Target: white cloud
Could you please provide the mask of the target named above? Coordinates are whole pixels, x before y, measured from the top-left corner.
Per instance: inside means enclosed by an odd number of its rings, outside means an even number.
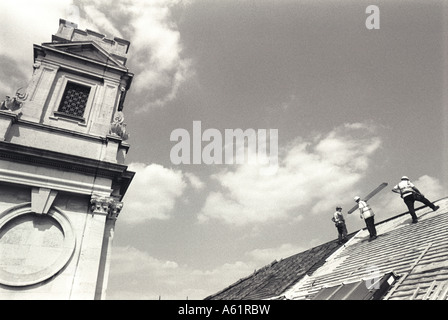
[[[139,163],[134,163],[129,165],[129,170],[137,172],[123,200],[125,204],[119,219],[128,223],[138,223],[153,219],[168,219],[170,216],[177,200],[183,193],[187,185],[181,171],[169,169],[157,164],[146,165]]]
[[[248,275],[253,271],[253,266],[244,262],[227,263],[212,270],[201,270],[197,269],[171,261],[165,261],[152,257],[145,252],[132,247],[114,247],[112,251],[112,258],[109,282],[107,296],[108,299],[130,299],[137,300],[141,299],[152,300],[160,298],[173,300],[184,299],[201,299],[226,287],[239,279]]]
[[[438,179],[427,175],[424,175],[414,181],[412,181],[415,186],[431,201],[434,201],[446,196],[443,185]]]
[[[182,57],[182,47],[180,34],[171,14],[172,7],[183,5],[186,3],[179,0],[139,1],[123,0],[110,7],[110,2],[105,0],[100,1],[84,0],[79,3],[85,15],[81,20],[81,24],[89,26],[98,30],[103,30],[113,36],[123,37],[125,33],[131,42],[128,58],[135,74],[132,88],[139,94],[143,94],[147,104],[139,107],[138,111],[142,111],[155,106],[162,106],[167,102],[175,98],[179,87],[192,73],[190,60]]]
[[[183,197],[188,186],[195,190],[201,190],[205,187],[205,183],[198,177],[192,173],[163,167],[162,165],[156,164],[131,163],[128,167],[128,170],[136,172],[133,180],[123,200],[124,206],[119,219],[129,224],[137,224],[154,219],[165,220],[171,218],[177,201]]]
[[[225,288],[239,280],[252,274],[254,270],[258,269],[275,260],[279,260],[304,251],[302,247],[287,243],[274,248],[256,249],[246,253],[247,261],[239,261],[223,264],[209,270],[203,270],[180,264],[174,261],[157,259],[145,252],[132,247],[113,247],[110,276],[107,294],[107,299],[145,299],[152,300],[160,298],[174,300],[187,298],[192,299],[202,299]]]
[[[76,23],[77,23],[79,28],[86,29],[91,29],[90,25],[95,27],[94,31],[99,30],[103,30],[111,37],[122,37],[122,33],[109,21],[108,16],[103,12],[97,9],[94,4],[87,4],[83,6],[83,7],[87,20],[81,20],[80,16],[78,21],[70,21]]]
[[[285,148],[281,153],[277,173],[270,175],[264,175],[260,173],[260,166],[254,165],[240,165],[233,172],[227,169],[215,175],[215,179],[221,186],[223,190],[210,192],[199,215],[200,222],[205,222],[211,219],[216,219],[226,223],[239,226],[287,218],[292,214],[326,212],[353,190],[356,185],[365,173],[375,152],[381,145],[381,141],[375,134],[375,126],[359,123],[344,125],[336,128],[324,136],[313,137],[307,140],[299,138]]]
[[[139,94],[143,95],[144,101],[148,101],[147,105],[138,106],[140,111],[155,106],[162,106],[167,102],[175,98],[180,85],[192,74],[192,68],[189,60],[182,57],[182,48],[180,34],[170,12],[174,6],[181,6],[187,3],[177,0],[143,1],[127,0],[111,3],[105,0],[2,0],[0,4],[1,17],[0,22],[0,57],[6,57],[15,62],[17,70],[29,78],[24,79],[25,85],[31,76],[33,59],[32,44],[52,41],[50,36],[57,32],[59,18],[63,18],[76,23],[80,29],[89,29],[103,33],[110,38],[121,37],[131,41],[128,60],[135,75],[132,88]]]
[[[50,42],[52,34],[56,33],[58,26],[59,18],[64,18],[72,6],[72,0],[1,0],[0,5],[0,60],[8,62],[8,68],[7,73],[3,74],[0,71],[0,77],[8,77],[0,80],[1,88],[7,94],[14,93],[19,86],[26,86],[32,75],[33,55],[33,44],[39,44],[43,42]],[[11,78],[14,79],[12,84]]]
[[[201,190],[204,188],[205,184],[204,182],[200,180],[197,176],[192,173],[187,172],[186,174],[185,172],[185,176],[188,178],[189,182],[194,189],[197,190]]]
[[[275,260],[279,260],[304,251],[306,248],[288,243],[270,248],[256,249],[246,253],[247,260],[223,264],[207,270],[198,269],[173,261],[157,259],[145,252],[132,247],[113,247],[110,276],[107,294],[107,299],[147,299],[152,300],[160,298],[173,300],[182,299],[202,299],[231,285],[240,279],[248,277],[256,270],[261,268]]]

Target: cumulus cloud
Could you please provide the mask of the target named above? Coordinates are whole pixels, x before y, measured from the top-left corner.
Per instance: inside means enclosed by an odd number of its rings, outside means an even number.
[[[74,16],[74,19],[78,18],[78,21],[70,21],[78,24],[78,27],[84,29],[89,28],[90,30],[93,25],[95,30],[102,30],[112,37],[122,37],[122,33],[114,25],[109,19],[109,17],[102,11],[98,9],[94,3],[87,2],[86,4],[82,6],[86,19],[81,19],[80,12],[78,17]]]
[[[256,249],[246,253],[247,260],[223,264],[207,270],[195,268],[174,261],[158,259],[145,252],[132,247],[114,247],[112,251],[112,258],[107,297],[109,299],[131,299],[135,300],[140,299],[148,300],[161,298],[174,300],[181,299],[202,299],[223,289],[242,278],[249,276],[254,270],[258,269],[275,260],[279,260],[304,251],[306,248],[287,243],[271,248]]]
[[[175,98],[181,84],[193,73],[190,60],[183,57],[180,33],[171,13],[173,8],[187,3],[179,0],[160,0],[156,1],[134,0],[111,1],[101,0],[6,0],[0,2],[0,12],[2,12],[0,42],[0,58],[12,60],[16,69],[15,74],[19,73],[25,85],[31,76],[33,59],[32,44],[51,41],[51,35],[56,33],[59,19],[63,18],[78,24],[78,28],[94,30],[103,33],[109,38],[120,37],[132,41],[128,59],[128,65],[135,74],[132,88],[137,94],[142,95],[142,101],[147,101],[147,105],[139,105],[140,111],[156,106],[162,106],[169,101]],[[17,85],[13,84],[6,89],[10,91],[17,89],[12,87]]]
[[[211,269],[199,269],[173,261],[160,259],[153,257],[146,252],[129,246],[125,247],[114,247],[112,251],[112,258],[107,297],[109,299],[144,299],[148,300],[161,298],[174,300],[179,299],[202,299],[225,288],[239,280],[248,276],[256,270],[265,266],[273,261],[282,259],[306,250],[306,248],[288,243],[275,247],[256,249],[248,252],[244,255],[247,259],[219,265]]]
[[[57,30],[59,18],[64,18],[72,6],[72,0],[2,0],[0,4],[1,19],[0,20],[0,27],[2,31],[0,34],[0,59],[8,70],[0,73],[1,90],[5,90],[5,94],[11,94],[20,86],[25,86],[31,77],[33,60],[33,43],[51,42],[51,37]]]
[[[134,163],[129,165],[129,170],[137,172],[124,198],[125,205],[119,219],[127,223],[138,223],[153,219],[168,219],[170,216],[177,200],[183,193],[187,185],[182,172],[178,170],[172,170],[157,164],[146,165],[141,163]]]
[[[314,214],[325,211],[354,189],[367,170],[374,154],[381,147],[381,140],[375,133],[375,126],[363,123],[341,125],[325,135],[316,136],[308,139],[298,138],[281,151],[278,170],[270,175],[263,175],[259,165],[238,165],[235,170],[226,169],[212,177],[221,185],[222,190],[213,191],[209,194],[199,215],[199,221],[204,222],[214,219],[219,220],[225,223],[239,226],[282,219],[298,214],[305,207],[310,208],[308,212]]]
[[[38,41],[51,41],[51,35],[48,30],[56,31],[58,26],[58,19],[66,15],[67,11],[72,5],[72,0],[39,0],[35,1],[29,0],[6,0],[0,2],[0,7],[2,14],[0,21],[2,31],[0,34],[0,53],[20,61],[25,61],[31,66],[33,61],[28,59],[33,57],[32,48],[32,44]]]
[[[124,206],[120,216],[120,221],[130,224],[138,224],[152,219],[167,220],[173,216],[173,210],[176,204],[185,194],[186,189],[190,186],[192,190],[202,190],[206,184],[198,177],[194,173],[162,167],[164,166],[157,164],[130,163],[128,169],[136,173],[132,182],[123,200]]]
[[[112,253],[112,258],[107,297],[109,299],[153,300],[158,298],[175,300],[180,299],[201,299],[226,287],[237,280],[250,274],[253,270],[253,265],[239,261],[232,263],[227,263],[210,270],[202,270],[179,264],[173,261],[162,260],[152,257],[147,253],[132,247],[114,247]]]
[[[196,190],[201,190],[204,188],[205,184],[201,179],[192,173],[188,172],[184,174],[188,179],[192,187]]]
[[[414,185],[426,196],[429,200],[434,201],[446,196],[443,185],[439,179],[426,175],[424,175],[413,181]]]
[[[180,33],[171,13],[173,8],[186,4],[179,0],[139,1],[123,0],[110,5],[110,1],[83,0],[78,2],[82,11],[80,24],[99,30],[103,30],[112,36],[124,37],[132,42],[129,54],[129,65],[136,72],[133,83],[133,89],[139,94],[143,95],[144,100],[149,102],[145,105],[139,106],[139,112],[155,106],[162,106],[169,101],[175,98],[180,86],[192,73],[190,60],[183,57]]]

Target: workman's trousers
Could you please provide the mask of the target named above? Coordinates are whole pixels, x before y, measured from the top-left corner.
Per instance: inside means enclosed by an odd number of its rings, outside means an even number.
[[[421,202],[429,207],[434,210],[435,210],[435,205],[428,200],[428,199],[421,195],[416,194],[412,194],[403,198],[404,201],[408,209],[413,221],[417,221],[418,219],[416,215],[414,206],[414,202],[417,201]]]
[[[377,235],[377,234],[375,226],[374,217],[372,216],[373,217],[366,218],[365,221],[366,225],[370,235],[370,238],[378,236]]]
[[[344,223],[340,223],[336,225],[338,232],[338,239],[340,243],[341,243],[346,240],[347,236],[347,231],[346,224]]]

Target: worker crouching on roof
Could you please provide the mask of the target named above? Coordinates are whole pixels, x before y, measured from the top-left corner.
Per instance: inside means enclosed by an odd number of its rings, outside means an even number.
[[[343,216],[342,211],[342,207],[338,206],[337,205],[336,210],[336,211],[333,215],[332,220],[335,224],[336,227],[338,231],[338,243],[341,244],[347,241],[347,230],[344,217]]]
[[[370,235],[369,240],[369,241],[373,240],[377,238],[377,233],[374,220],[374,215],[375,215],[373,211],[367,203],[367,202],[363,200],[362,201],[358,195],[354,199],[358,204],[361,219],[364,219],[368,231]]]
[[[415,214],[414,202],[418,201],[423,203],[429,207],[434,211],[438,210],[440,206],[436,206],[431,202],[416,188],[414,184],[410,182],[409,178],[407,176],[403,176],[400,182],[391,190],[394,192],[400,194],[407,207],[412,218],[412,223],[417,223],[418,219],[416,213]]]

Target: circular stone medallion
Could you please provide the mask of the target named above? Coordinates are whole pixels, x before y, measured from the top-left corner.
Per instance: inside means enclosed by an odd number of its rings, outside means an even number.
[[[74,251],[76,242],[70,222],[64,214],[54,208],[47,214],[40,214],[32,213],[30,209],[30,204],[25,204],[11,208],[0,215],[0,283],[5,285],[16,286],[22,286],[35,284],[43,281],[51,277],[63,268],[70,259]]]

